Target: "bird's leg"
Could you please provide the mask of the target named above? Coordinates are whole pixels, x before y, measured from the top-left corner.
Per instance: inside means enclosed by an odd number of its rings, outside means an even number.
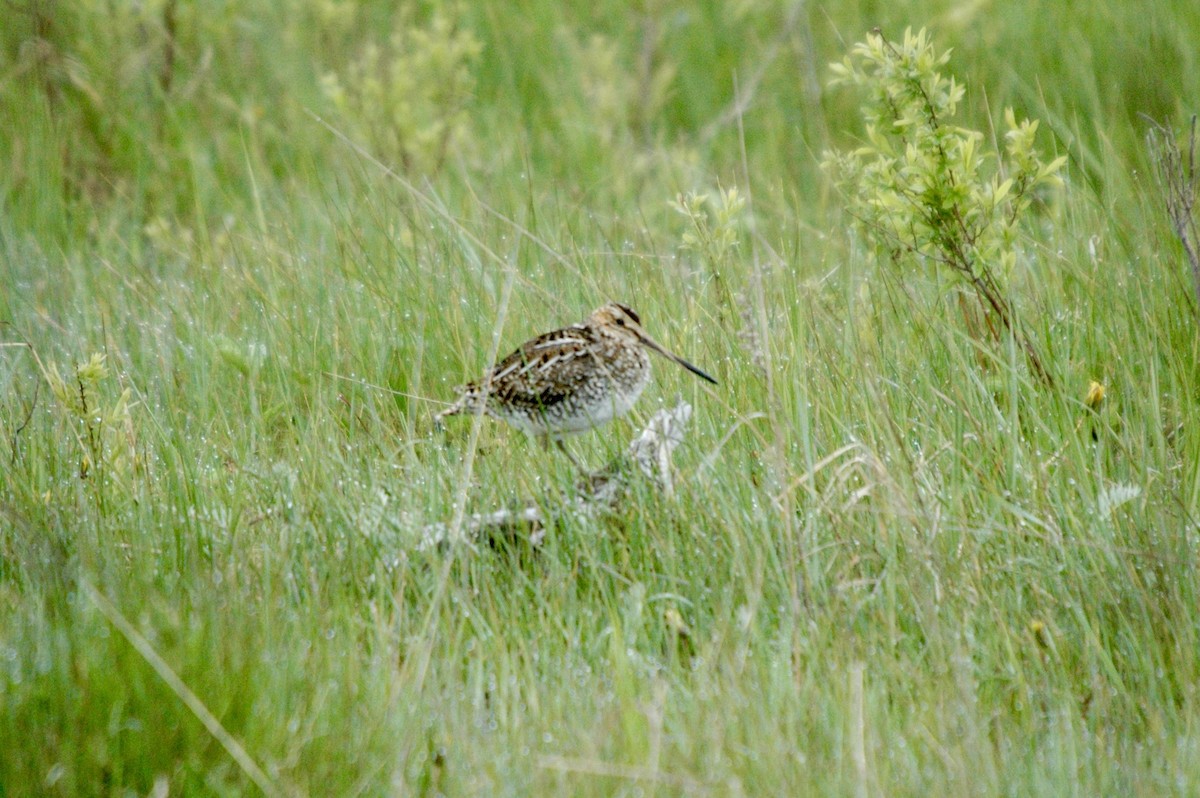
[[[560,438],[553,438],[554,442],[558,449],[560,449],[580,472],[584,477],[588,477],[590,474],[566,447],[564,441]]]

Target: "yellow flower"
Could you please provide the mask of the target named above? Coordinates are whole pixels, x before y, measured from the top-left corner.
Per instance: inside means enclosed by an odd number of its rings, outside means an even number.
[[[664,621],[669,629],[681,637],[686,637],[690,635],[690,630],[679,611],[673,607],[668,607],[663,612]]]
[[[1035,619],[1029,622],[1029,630],[1037,643],[1042,648],[1049,648],[1051,644],[1049,632],[1044,621]]]
[[[667,607],[663,612],[663,620],[674,640],[676,652],[682,657],[687,658],[694,656],[695,652],[691,631],[681,614],[675,607]]]

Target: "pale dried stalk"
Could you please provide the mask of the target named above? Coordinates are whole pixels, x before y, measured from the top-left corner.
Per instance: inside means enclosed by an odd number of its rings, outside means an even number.
[[[624,455],[600,470],[590,474],[577,484],[574,496],[560,508],[562,513],[582,517],[591,517],[616,509],[625,498],[633,482],[639,475],[668,497],[673,495],[672,453],[682,440],[692,413],[691,405],[681,400],[675,407],[658,411],[637,437],[631,442]],[[475,514],[464,517],[456,533],[452,524],[440,523],[425,527],[418,549],[423,550],[459,543],[468,543],[478,538],[505,536],[527,539],[532,546],[541,543],[553,518],[546,518],[546,509],[532,503],[518,508],[502,508],[492,512]]]

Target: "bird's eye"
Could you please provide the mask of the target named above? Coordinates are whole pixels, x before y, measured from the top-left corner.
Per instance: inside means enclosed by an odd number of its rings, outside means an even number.
[[[618,318],[617,317],[616,322],[619,326],[625,326],[625,320],[622,318]]]

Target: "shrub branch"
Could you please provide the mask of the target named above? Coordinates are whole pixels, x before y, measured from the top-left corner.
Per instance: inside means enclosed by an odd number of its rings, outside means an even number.
[[[1154,121],[1147,134],[1147,143],[1173,230],[1180,241],[1191,270],[1198,304],[1200,301],[1200,248],[1196,217],[1194,213],[1198,181],[1196,169],[1196,147],[1197,117],[1192,115],[1186,157],[1180,147],[1172,128]]]

